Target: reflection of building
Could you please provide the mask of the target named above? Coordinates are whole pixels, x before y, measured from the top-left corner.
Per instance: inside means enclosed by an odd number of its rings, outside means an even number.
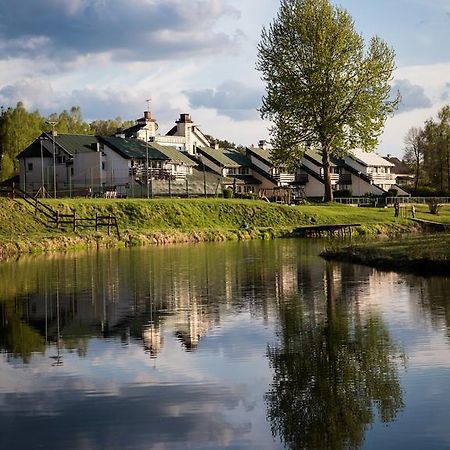
[[[143,326],[142,332],[142,336],[144,347],[149,353],[151,358],[156,358],[160,352],[163,344],[163,340],[161,331],[160,326],[156,326],[155,324],[151,323]]]

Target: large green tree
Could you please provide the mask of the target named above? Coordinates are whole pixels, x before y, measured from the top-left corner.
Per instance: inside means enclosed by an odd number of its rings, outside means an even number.
[[[357,146],[369,152],[376,147],[386,119],[394,110],[399,100],[398,96],[392,100],[390,96],[392,74],[395,67],[393,50],[378,37],[373,37],[366,49],[363,37],[355,31],[353,20],[346,10],[333,5],[327,0],[282,0],[277,17],[269,27],[263,29],[258,51],[257,67],[266,85],[266,94],[263,99],[261,116],[272,121],[273,125],[271,129],[274,161],[297,169],[300,165],[302,156],[308,147],[313,147],[321,153],[325,179],[325,201],[333,200],[330,173],[330,155],[342,156]]]

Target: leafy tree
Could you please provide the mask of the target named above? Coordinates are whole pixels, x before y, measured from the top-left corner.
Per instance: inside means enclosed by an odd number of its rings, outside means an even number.
[[[411,167],[414,171],[415,175],[414,186],[414,193],[416,194],[419,183],[421,170],[423,161],[424,144],[423,141],[424,141],[423,130],[417,127],[412,127],[407,133],[405,137],[405,146],[404,159],[405,163]]]
[[[437,120],[431,118],[426,121],[424,125],[422,135],[423,157],[423,170],[425,177],[425,182],[430,186],[441,192],[450,191],[450,106],[445,106],[439,111]]]
[[[91,133],[97,135],[113,135],[120,128],[126,129],[134,125],[136,123],[133,121],[125,121],[120,117],[116,117],[118,118],[107,120],[95,120],[89,124],[90,130]]]
[[[1,160],[2,162],[1,166],[0,179],[5,179],[13,175],[18,166],[18,162],[16,159],[16,155],[31,143],[35,139],[40,135],[44,125],[44,119],[37,111],[29,113],[24,106],[22,102],[18,102],[15,108],[10,108],[3,110],[0,119],[0,130]]]
[[[394,66],[394,51],[377,37],[372,37],[366,53],[362,36],[355,31],[353,20],[345,9],[331,5],[329,0],[282,0],[277,17],[268,29],[264,28],[258,50],[258,68],[266,85],[266,91],[261,110],[261,116],[274,122],[271,129],[274,161],[294,169],[300,166],[302,156],[308,147],[314,147],[321,153],[325,184],[325,200],[332,200],[330,169],[330,155],[342,156],[354,147],[360,147],[367,151],[373,150],[383,129],[386,118],[395,108],[400,98],[390,101],[390,83]]]

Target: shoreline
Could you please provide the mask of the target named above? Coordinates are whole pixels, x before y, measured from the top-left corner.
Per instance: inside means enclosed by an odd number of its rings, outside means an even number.
[[[0,197],[0,261],[26,254],[37,254],[85,249],[116,248],[183,243],[215,242],[286,237],[295,237],[294,229],[306,226],[360,223],[354,230],[354,236],[369,236],[392,235],[418,231],[421,227],[406,219],[395,220],[391,211],[380,209],[355,208],[336,204],[291,206],[247,200],[211,199],[176,199],[132,200],[46,199],[46,203],[62,213],[76,212],[78,218],[112,214],[117,218],[121,239],[112,234],[108,235],[105,230],[80,229],[76,231],[56,229],[39,217],[22,202]]]
[[[382,241],[363,243],[359,243],[338,248],[329,248],[324,250],[321,255],[325,260],[346,262],[368,266],[381,270],[412,273],[425,276],[438,275],[450,275],[450,233],[440,233],[432,235],[422,234],[418,236],[409,236],[384,242]]]

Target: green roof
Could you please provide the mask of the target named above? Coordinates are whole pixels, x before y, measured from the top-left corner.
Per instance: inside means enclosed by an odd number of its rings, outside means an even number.
[[[243,154],[236,150],[228,149],[230,150],[216,149],[205,147],[199,147],[200,153],[204,154],[210,159],[212,159],[219,163],[219,165],[229,168],[238,167],[250,167],[251,163],[249,159]]]
[[[305,157],[306,157],[313,160],[317,165],[322,166],[322,156],[317,150],[309,148],[305,153]],[[330,166],[332,167],[337,166],[336,161],[335,163],[335,158],[331,157],[330,160]]]
[[[151,145],[156,148],[162,153],[166,155],[169,159],[179,164],[183,164],[189,166],[196,166],[196,163],[182,152],[174,147],[168,146],[163,146],[159,144],[151,142]]]
[[[147,159],[147,149],[148,151],[148,158],[151,160],[170,160],[170,157],[168,156],[159,149],[162,147],[154,143],[148,143],[148,147],[144,141],[137,139],[130,139],[108,136],[101,136],[99,137],[102,142],[125,158],[129,159],[133,158],[138,159]]]
[[[79,153],[85,153],[95,151],[97,150],[97,145],[98,141],[96,137],[97,136],[89,135],[63,134],[57,134],[55,137],[55,143],[71,155]]]
[[[271,164],[271,153],[270,149],[266,149],[258,147],[250,147],[247,149],[263,160],[270,164]]]

